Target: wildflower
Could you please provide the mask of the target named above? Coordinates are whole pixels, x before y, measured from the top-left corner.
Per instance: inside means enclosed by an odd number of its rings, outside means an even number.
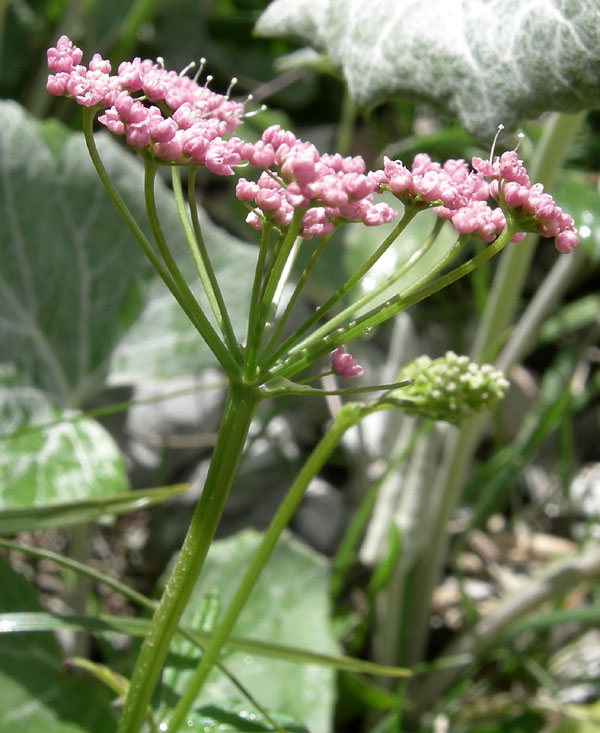
[[[365,372],[364,368],[358,364],[356,359],[350,354],[346,352],[343,346],[340,346],[332,352],[331,357],[332,369],[337,375],[343,378],[351,378],[363,376]]]
[[[297,210],[302,212],[299,234],[306,239],[330,235],[340,222],[360,222],[367,226],[381,226],[398,215],[386,202],[374,203],[374,196],[386,189],[407,206],[431,208],[438,216],[449,220],[460,234],[472,234],[489,243],[505,228],[508,214],[522,230],[511,239],[518,242],[529,230],[554,239],[558,252],[567,253],[578,243],[572,218],[561,210],[540,184],[531,185],[527,172],[514,150],[489,160],[473,158],[471,167],[463,160],[449,160],[442,165],[423,153],[416,155],[410,168],[385,156],[383,170],[368,171],[361,156],[321,155],[316,147],[277,125],[269,126],[256,143],[247,143],[232,135],[244,116],[244,104],[208,89],[208,81],[200,87],[196,79],[165,69],[163,64],[137,58],[120,64],[116,74],[111,74],[111,64],[95,53],[87,66],[81,64],[82,52],[64,35],[47,53],[49,71],[47,89],[52,95],[72,97],[78,104],[100,110],[99,122],[137,151],[160,162],[202,166],[219,176],[232,176],[240,165],[248,165],[262,171],[256,184],[241,178],[235,193],[251,209],[246,222],[260,230],[266,222],[281,227],[289,226]]]

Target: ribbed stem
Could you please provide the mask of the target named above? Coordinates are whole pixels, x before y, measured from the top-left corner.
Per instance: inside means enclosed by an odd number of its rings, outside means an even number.
[[[138,733],[155,685],[167,654],[171,640],[200,573],[210,545],[214,537],[230,487],[241,457],[251,420],[260,397],[258,391],[244,385],[233,384],[230,390],[212,458],[201,496],[193,515],[183,546],[163,592],[161,600],[152,620],[149,632],[144,642],[134,670],[117,733]]]
[[[146,209],[149,223],[157,248],[174,283],[176,290],[176,298],[186,314],[203,338],[227,374],[233,376],[239,374],[239,369],[232,355],[222,341],[195,298],[179,269],[170,251],[161,227],[156,206],[154,184],[158,165],[146,159],[145,164],[144,190]]]
[[[343,327],[332,331],[329,323],[309,336],[302,342],[291,349],[289,358],[281,364],[274,367],[270,373],[274,376],[282,376],[289,378],[332,350],[387,320],[408,307],[429,297],[469,273],[503,249],[515,233],[515,229],[508,228],[484,250],[451,271],[415,291],[411,288],[408,295],[403,293],[394,297]]]

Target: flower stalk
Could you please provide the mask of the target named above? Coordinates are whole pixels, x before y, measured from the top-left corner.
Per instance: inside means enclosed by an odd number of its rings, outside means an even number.
[[[137,733],[145,713],[168,651],[171,640],[200,573],[209,548],[215,534],[230,487],[238,467],[253,415],[261,396],[255,388],[233,383],[230,389],[216,443],[202,493],[193,515],[181,550],[169,577],[134,669],[117,733]]]

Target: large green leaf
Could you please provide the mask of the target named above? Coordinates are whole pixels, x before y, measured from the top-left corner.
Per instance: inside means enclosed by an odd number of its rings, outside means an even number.
[[[56,422],[49,427],[35,431],[22,429],[54,421],[65,412],[53,404],[42,390],[24,384],[12,365],[0,365],[0,510],[11,508],[40,506],[53,503],[105,497],[128,490],[129,486],[121,453],[108,432],[97,422],[90,419]],[[3,517],[0,513],[0,528]]]
[[[82,395],[102,381],[112,348],[139,311],[142,281],[150,272],[142,256],[102,188],[89,161],[80,135],[63,135],[55,124],[48,128],[41,127],[15,103],[5,102],[0,107],[0,209],[4,225],[0,230],[0,346],[5,360],[15,362],[33,384],[40,386],[64,406],[80,404]],[[103,150],[108,164],[123,186],[131,192],[135,186],[135,175],[128,160],[112,145]]]
[[[197,372],[199,368],[216,364],[214,358],[162,282],[153,277],[145,287],[143,311],[116,347],[111,357],[109,368],[111,381],[124,381],[144,377],[164,378]],[[204,215],[201,220],[203,234],[229,311],[234,329],[242,341],[245,334],[251,286],[256,257],[255,247],[243,243],[215,225]],[[164,192],[161,220],[165,231],[172,233],[181,268],[188,282],[193,284],[197,278],[180,236],[181,225],[170,197]],[[210,308],[203,293],[196,293],[208,316]]]
[[[63,665],[59,647],[51,634],[1,634],[0,639],[0,733],[86,733],[109,733],[115,729],[115,714],[110,704],[110,695],[99,683],[71,672]],[[0,557],[0,582],[3,590],[0,596],[0,612],[31,610],[41,610],[34,591],[20,574],[15,573]]]
[[[108,379],[180,375],[215,361],[166,289],[157,279],[105,192],[92,166],[81,133],[68,133],[55,123],[38,123],[13,102],[0,103],[0,211],[4,224],[0,231],[0,344],[4,360],[16,363],[31,383],[51,393],[62,406],[80,406],[84,397]],[[205,221],[205,237],[231,305],[233,323],[240,327],[245,322],[255,251]],[[106,135],[98,135],[98,145],[107,170],[135,216],[145,229],[141,164]],[[183,233],[170,192],[158,181],[157,200],[162,226],[192,286],[197,280],[185,248]]]
[[[328,574],[325,562],[316,553],[285,537],[279,543],[263,572],[235,628],[235,635],[271,642],[277,642],[326,653],[336,653],[336,643],[329,626]],[[280,659],[267,659],[248,653],[231,652],[221,658],[227,667],[267,709],[288,715],[311,730],[327,733],[331,730],[331,722],[334,700],[334,676],[331,670],[308,665],[302,667]],[[233,594],[249,558],[258,546],[260,535],[252,531],[246,531],[229,539],[217,542],[212,546],[204,569],[183,618],[184,623],[194,622],[194,610],[200,608],[207,594],[216,592],[221,608],[225,606]],[[231,700],[239,699],[239,694],[231,682],[216,671],[211,674],[198,703],[230,708]],[[192,670],[169,671],[164,681],[180,692]],[[189,653],[186,642],[180,652]],[[165,704],[170,705],[170,696],[165,696]]]
[[[484,139],[491,139],[500,121],[509,129],[548,110],[572,112],[597,106],[600,101],[600,15],[596,0],[538,0],[534,3],[524,3],[520,0],[397,0],[320,0],[274,0],[259,19],[256,30],[262,35],[293,35],[324,51],[345,76],[351,96],[363,106],[399,95],[424,100],[457,117],[466,129]]]

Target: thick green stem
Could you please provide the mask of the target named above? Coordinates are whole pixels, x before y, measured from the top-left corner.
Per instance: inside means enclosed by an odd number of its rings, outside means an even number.
[[[245,385],[233,383],[231,387],[210,465],[201,496],[193,515],[183,546],[163,592],[161,600],[152,620],[150,630],[144,642],[134,670],[117,733],[138,733],[139,729],[169,648],[170,642],[202,568],[207,552],[215,534],[230,487],[241,457],[251,420],[260,397],[258,391]]]
[[[348,403],[339,411],[326,434],[316,446],[293,483],[264,535],[261,543],[253,557],[221,621],[215,630],[195,672],[172,714],[168,724],[168,731],[177,731],[194,703],[211,669],[218,657],[220,650],[227,640],[239,615],[280,536],[296,510],[310,482],[322,467],[340,441],[346,430],[357,423],[370,410],[359,403]]]
[[[429,612],[432,592],[440,576],[445,557],[447,544],[446,526],[458,503],[465,476],[478,444],[487,416],[478,416],[467,423],[461,430],[450,435],[445,453],[446,477],[442,491],[442,501],[431,536],[431,545],[419,562],[415,574],[416,579],[409,621],[411,630],[412,650],[410,662],[421,660],[429,627]],[[476,360],[486,357],[491,349],[496,350],[498,336],[503,333],[513,317],[529,266],[534,253],[535,237],[530,236],[523,241],[510,247],[502,258],[472,351],[472,358]],[[545,130],[529,172],[531,180],[543,183],[546,189],[550,188],[558,173],[571,140],[581,121],[583,115],[553,115]]]

